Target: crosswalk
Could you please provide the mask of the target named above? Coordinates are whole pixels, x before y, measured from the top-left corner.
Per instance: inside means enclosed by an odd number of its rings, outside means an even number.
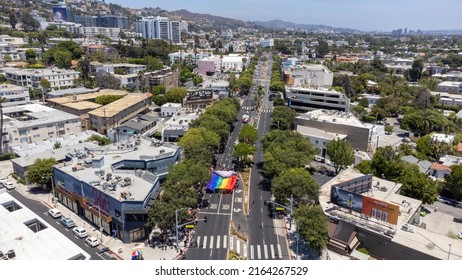
[[[242,109],[247,110],[253,110],[254,107],[252,106],[245,106],[243,107],[242,108]]]
[[[194,241],[192,249],[199,249],[197,250],[206,249],[228,249],[233,251],[245,258],[250,259],[260,260],[269,259],[283,259],[281,244],[265,244],[249,245],[242,240],[234,236],[222,235],[212,235],[210,236],[197,236]]]
[[[254,107],[252,106],[243,106],[245,107],[241,107],[245,110],[250,111],[254,110]],[[274,110],[270,109],[264,109],[260,111],[266,113],[270,113]]]
[[[270,109],[264,109],[262,110],[261,111],[261,112],[266,113],[270,113],[273,111]]]

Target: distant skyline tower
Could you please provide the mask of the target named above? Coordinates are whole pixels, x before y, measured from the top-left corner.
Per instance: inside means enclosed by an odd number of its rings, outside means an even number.
[[[404,28],[404,34],[408,34],[408,28],[406,28],[408,27]]]

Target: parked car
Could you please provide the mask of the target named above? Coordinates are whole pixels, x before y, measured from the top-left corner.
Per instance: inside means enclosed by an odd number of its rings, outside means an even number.
[[[3,185],[6,189],[11,190],[15,188],[14,184],[12,183],[14,182],[8,181],[4,182],[3,181]]]
[[[74,221],[70,218],[62,217],[60,221],[60,223],[66,227],[67,228],[71,228],[75,227],[75,225]]]
[[[414,231],[409,224],[403,224],[402,226],[402,230],[412,233],[414,232]]]
[[[0,183],[2,183],[2,184],[7,181],[7,178],[5,177],[0,177]]]
[[[462,217],[455,217],[454,216],[453,221],[458,223],[462,223]]]
[[[52,217],[56,219],[61,217],[62,215],[60,211],[58,209],[54,208],[52,210],[51,208],[48,212],[48,214]]]
[[[80,238],[84,238],[88,236],[88,232],[83,228],[79,227],[75,228],[74,227],[73,231],[76,236]]]
[[[459,232],[457,236],[459,239],[462,239],[462,232]]]
[[[99,245],[99,242],[97,238],[95,237],[88,237],[85,241],[86,244],[91,247],[95,247]]]

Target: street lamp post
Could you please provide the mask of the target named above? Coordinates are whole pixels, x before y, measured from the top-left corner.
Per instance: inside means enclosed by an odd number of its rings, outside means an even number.
[[[179,249],[179,235],[178,231],[179,227],[178,222],[178,212],[181,211],[185,210],[189,210],[191,208],[180,208],[182,209],[175,210],[175,217],[176,225],[175,223],[176,235],[176,250],[178,253]]]
[[[448,261],[450,259],[450,255],[451,249],[452,244],[448,244],[449,246],[448,257]]]
[[[53,175],[51,175],[50,179],[51,177],[51,183],[52,189],[53,199],[55,199],[56,195],[55,195],[54,180]]]
[[[299,226],[300,225],[296,224],[297,228],[297,236],[296,251],[296,260],[298,260],[299,241],[300,237],[299,239]]]

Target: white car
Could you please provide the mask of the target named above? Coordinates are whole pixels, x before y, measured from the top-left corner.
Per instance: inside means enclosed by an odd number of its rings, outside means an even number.
[[[97,238],[95,237],[88,237],[85,241],[86,244],[91,247],[95,247],[99,245],[99,242]]]
[[[8,181],[4,182],[3,181],[3,185],[7,190],[11,190],[15,188],[14,184],[12,183],[14,182]]]
[[[459,232],[457,235],[458,238],[461,239],[462,239],[462,232]]]
[[[75,228],[74,227],[73,231],[76,236],[80,238],[84,238],[88,236],[88,232],[83,228],[79,227]]]
[[[7,178],[2,176],[1,178],[0,176],[0,183],[2,183],[2,184],[7,181]]]
[[[51,208],[48,212],[48,214],[52,217],[56,219],[62,217],[62,215],[60,211],[58,209],[54,208],[52,210]]]

